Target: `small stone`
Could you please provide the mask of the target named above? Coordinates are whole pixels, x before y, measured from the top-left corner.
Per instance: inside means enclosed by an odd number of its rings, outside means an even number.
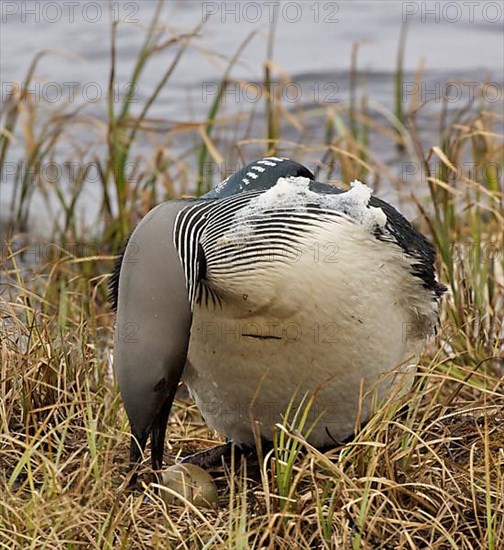
[[[176,464],[166,469],[161,476],[162,485],[170,489],[191,503],[198,507],[212,507],[217,501],[217,487],[210,474],[198,466],[191,464]],[[173,494],[167,491],[161,490],[160,494],[166,505],[183,502]]]

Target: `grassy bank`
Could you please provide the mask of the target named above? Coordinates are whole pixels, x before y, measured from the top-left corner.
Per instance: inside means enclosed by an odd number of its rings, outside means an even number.
[[[32,168],[19,176],[11,211],[13,225],[3,233],[0,298],[0,545],[6,548],[138,548],[158,546],[180,548],[407,548],[498,549],[504,540],[504,351],[503,118],[498,106],[477,100],[466,108],[439,113],[439,132],[426,143],[419,138],[418,125],[425,107],[418,98],[393,113],[375,109],[352,88],[350,101],[289,111],[279,98],[264,94],[264,134],[252,137],[242,125],[243,115],[226,116],[217,97],[205,120],[196,125],[178,125],[167,129],[172,136],[185,131],[199,137],[185,155],[175,159],[160,137],[161,121],[149,119],[149,109],[190,45],[193,34],[168,38],[151,26],[131,77],[138,82],[151,56],[170,48],[177,50],[173,61],[136,116],[131,115],[127,96],[119,106],[110,101],[104,123],[64,106],[62,112],[32,104],[22,92],[9,98],[2,115],[0,162],[7,162],[11,135],[21,130],[25,151],[22,161]],[[218,508],[200,511],[183,502],[169,509],[147,485],[144,492],[127,490],[128,425],[112,375],[110,356],[114,336],[113,315],[106,299],[106,285],[116,246],[152,204],[185,192],[204,191],[212,182],[204,166],[243,163],[251,142],[264,153],[279,153],[318,166],[322,181],[337,165],[342,186],[357,176],[379,188],[383,181],[397,190],[395,204],[406,203],[418,213],[416,222],[438,248],[440,278],[451,290],[444,302],[440,330],[421,359],[414,389],[397,404],[387,403],[352,442],[324,455],[309,446],[293,425],[279,429],[277,452],[266,456],[259,479],[250,479],[240,463],[220,474],[223,480]],[[64,181],[47,181],[41,168],[53,156],[60,141],[79,124],[106,130],[94,158],[81,151],[82,168],[91,160],[100,168],[98,230],[82,229],[76,221],[76,204],[86,182],[86,169],[78,171],[69,190]],[[215,443],[219,437],[205,427],[194,405],[182,397],[174,405],[165,457],[167,462]],[[63,216],[54,227],[50,244],[25,235],[30,224],[31,198],[38,191],[59,203]],[[373,154],[373,139],[384,139],[400,151],[402,163],[416,163],[419,184],[413,189]],[[325,128],[322,141],[308,145],[302,139],[307,126],[315,122]],[[135,143],[146,136],[154,140],[149,156],[135,157]],[[284,78],[266,62],[263,90],[272,90],[271,80]],[[230,85],[236,57],[232,57],[221,86]],[[286,125],[299,133],[296,144],[283,138]],[[130,161],[141,167],[134,179],[127,175]],[[237,136],[230,147],[221,137],[230,132]],[[115,48],[113,35],[111,51],[113,81]]]

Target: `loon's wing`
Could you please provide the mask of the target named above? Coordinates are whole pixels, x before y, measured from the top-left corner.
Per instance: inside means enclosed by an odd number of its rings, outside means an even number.
[[[370,189],[360,182],[354,182],[352,188],[346,191],[332,185],[315,181],[313,174],[305,167],[288,159],[277,159],[273,157],[250,164],[226,180],[215,189],[212,196],[220,198],[224,203],[214,210],[221,223],[212,223],[217,227],[230,226],[230,220],[237,210],[261,201],[263,218],[271,217],[272,212],[283,210],[288,217],[289,197],[277,192],[279,179],[283,190],[290,181],[293,189],[291,196],[298,207],[302,205],[313,214],[317,212],[330,212],[344,216],[358,224],[367,226],[370,234],[380,241],[389,242],[400,247],[405,259],[409,261],[413,275],[421,279],[423,286],[434,293],[438,299],[447,289],[437,281],[435,270],[435,250],[429,241],[405,218],[390,204],[372,195]],[[258,177],[252,177],[257,171]],[[299,187],[296,182],[302,182]],[[267,223],[265,218],[261,223]]]
[[[394,244],[400,247],[406,260],[408,258],[412,266],[412,274],[421,279],[424,287],[433,292],[437,299],[446,291],[446,287],[438,282],[436,278],[435,265],[436,256],[435,249],[425,236],[416,229],[404,216],[389,203],[372,195],[370,189],[359,182],[354,182],[354,188],[346,191],[329,184],[314,181],[309,183],[309,189],[322,197],[329,198],[321,201],[325,208],[335,210],[361,224],[370,221],[369,229],[376,239]],[[354,193],[355,185],[361,188],[360,193]],[[331,200],[334,195],[338,196]]]

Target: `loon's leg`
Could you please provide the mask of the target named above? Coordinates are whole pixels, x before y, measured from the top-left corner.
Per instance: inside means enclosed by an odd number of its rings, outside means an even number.
[[[259,454],[256,447],[242,444],[237,444],[230,440],[225,443],[211,447],[187,456],[182,459],[180,463],[193,464],[204,469],[215,467],[220,465],[224,459],[226,463],[231,459],[233,452],[249,460],[255,461],[259,461]],[[261,447],[262,451],[269,451],[272,447],[272,443],[267,441],[261,441]]]

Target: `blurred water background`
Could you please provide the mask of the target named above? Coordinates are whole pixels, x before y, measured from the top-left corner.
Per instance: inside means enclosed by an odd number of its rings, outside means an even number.
[[[277,76],[285,74],[294,85],[285,90],[284,107],[295,113],[300,106],[340,104],[349,100],[350,72],[353,45],[359,43],[357,62],[359,94],[367,96],[370,104],[394,111],[394,84],[401,27],[408,24],[403,55],[403,91],[417,90],[421,100],[430,99],[430,104],[419,121],[422,138],[428,143],[430,133],[437,133],[442,94],[451,80],[452,101],[445,103],[449,109],[461,109],[472,99],[471,94],[486,83],[494,83],[485,91],[489,108],[502,103],[502,85],[504,81],[504,34],[501,2],[388,2],[384,1],[292,2],[210,2],[173,0],[166,2],[157,24],[168,33],[190,33],[197,24],[207,19],[149,112],[149,119],[163,124],[167,130],[166,147],[183,158],[189,148],[200,142],[197,132],[168,133],[179,125],[197,125],[205,120],[229,61],[250,32],[257,31],[232,70],[231,78],[250,83],[249,88],[229,90],[220,113],[252,113],[255,125],[264,119],[264,106],[257,100],[258,86],[264,77],[264,62],[267,58],[272,9],[277,9],[273,55]],[[2,2],[2,19],[0,43],[2,102],[15,85],[22,85],[31,62],[39,51],[51,49],[38,63],[30,90],[47,106],[83,107],[82,113],[100,123],[107,118],[107,90],[110,73],[111,19],[118,20],[114,86],[120,102],[131,79],[131,72],[157,3],[148,0],[133,2]],[[135,92],[132,114],[138,113],[176,53],[174,48],[164,50],[150,61]],[[9,165],[4,172],[0,186],[1,219],[5,221],[10,215],[15,182],[13,166],[25,157],[25,140],[21,126],[9,151]],[[69,159],[76,147],[98,150],[95,136],[84,122],[75,125],[58,147],[57,155],[62,162]],[[48,218],[56,213],[47,210],[47,202],[35,193],[29,223],[35,231],[43,231]],[[90,181],[79,197],[79,213],[92,225],[92,214],[98,192]],[[400,163],[400,153],[386,141],[378,139],[370,146],[384,163],[392,166]],[[312,136],[325,132],[318,119],[304,121],[314,125]],[[147,149],[153,145],[147,135],[138,140],[137,147]],[[220,143],[235,140],[237,134],[221,132]],[[252,144],[247,156],[253,158],[254,148]],[[291,133],[294,140],[298,135],[293,127]],[[158,123],[158,135],[162,134],[162,125]]]

